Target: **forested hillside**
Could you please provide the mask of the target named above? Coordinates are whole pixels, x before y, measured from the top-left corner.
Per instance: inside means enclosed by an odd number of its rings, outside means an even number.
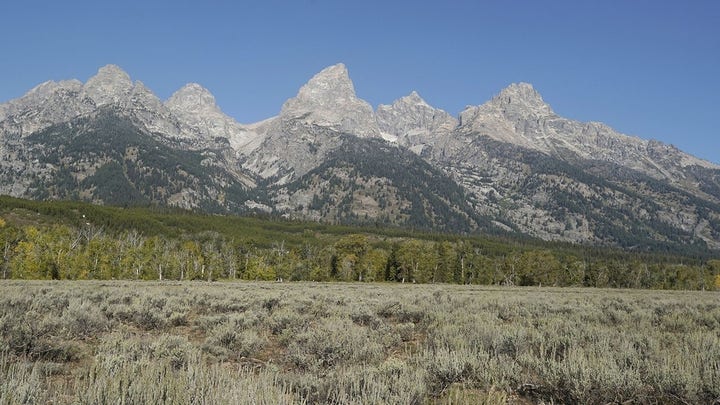
[[[202,215],[176,210],[152,208],[119,208],[72,202],[38,202],[0,197],[0,247],[2,251],[1,278],[55,279],[223,280],[228,279],[266,280],[361,281],[526,285],[540,285],[680,289],[711,289],[720,287],[720,260],[712,252],[702,251],[636,253],[611,249],[525,240],[419,233],[395,229],[345,227],[267,219]]]

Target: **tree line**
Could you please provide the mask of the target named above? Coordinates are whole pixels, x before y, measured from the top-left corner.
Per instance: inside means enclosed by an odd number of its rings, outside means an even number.
[[[673,261],[650,262],[634,256],[601,257],[539,247],[499,251],[473,239],[431,240],[408,237],[387,237],[365,233],[354,233],[321,237],[309,231],[291,244],[278,239],[269,245],[262,245],[244,238],[233,238],[214,231],[177,235],[146,235],[134,229],[115,231],[87,222],[77,226],[59,223],[22,225],[12,224],[0,217],[1,278],[82,280],[89,279],[194,280],[281,280],[436,283],[560,286],[673,289],[720,289],[720,259],[690,264]]]

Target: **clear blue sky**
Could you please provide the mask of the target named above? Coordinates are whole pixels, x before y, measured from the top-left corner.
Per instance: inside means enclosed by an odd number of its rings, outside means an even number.
[[[254,122],[277,114],[283,102],[313,75],[328,65],[343,62],[347,65],[359,96],[377,107],[416,90],[431,104],[456,115],[464,106],[482,104],[511,82],[531,82],[558,114],[582,121],[602,121],[624,133],[671,143],[691,153],[720,164],[720,1],[605,0],[447,1],[304,0],[286,1],[199,1],[105,0],[53,1],[8,1],[0,7],[0,102],[18,97],[42,81],[75,78],[85,81],[105,64],[117,64],[164,99],[187,82],[198,82],[214,93],[221,108],[242,123]]]

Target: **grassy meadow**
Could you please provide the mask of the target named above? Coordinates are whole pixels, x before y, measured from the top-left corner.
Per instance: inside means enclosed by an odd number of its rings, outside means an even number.
[[[500,287],[433,284],[216,282],[47,281],[0,280],[0,404],[326,404],[491,404],[572,403],[603,404],[712,403],[720,398],[720,296],[717,292],[584,289],[580,288]]]

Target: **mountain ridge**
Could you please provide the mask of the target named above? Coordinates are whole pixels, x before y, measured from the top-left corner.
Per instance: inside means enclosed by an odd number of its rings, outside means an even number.
[[[346,66],[341,63],[327,67],[307,81],[279,110],[277,115],[255,124],[241,124],[223,112],[210,91],[195,82],[183,86],[165,101],[114,64],[103,67],[85,83],[76,80],[42,83],[21,97],[0,105],[0,192],[18,197],[61,198],[74,186],[80,192],[73,197],[101,203],[144,201],[214,212],[270,212],[291,218],[337,221],[379,222],[469,232],[499,229],[549,240],[618,245],[665,243],[703,243],[714,249],[720,248],[720,165],[698,158],[663,143],[622,134],[601,123],[576,121],[559,116],[530,83],[513,83],[482,105],[468,107],[456,117],[429,104],[415,91],[377,109],[358,97]],[[370,172],[369,167],[384,167],[378,157],[405,162],[405,170],[394,169],[384,175]],[[441,195],[453,188],[435,188],[429,180],[460,186],[464,202]],[[124,196],[102,188],[94,176],[115,177]],[[101,140],[114,133],[124,141],[91,142],[88,132]],[[52,140],[51,132],[69,141],[65,146]],[[338,157],[357,152],[363,159]],[[433,170],[413,171],[428,164]],[[469,221],[463,225],[455,213]],[[308,210],[308,201],[318,209]],[[163,157],[152,157],[152,149]]]

